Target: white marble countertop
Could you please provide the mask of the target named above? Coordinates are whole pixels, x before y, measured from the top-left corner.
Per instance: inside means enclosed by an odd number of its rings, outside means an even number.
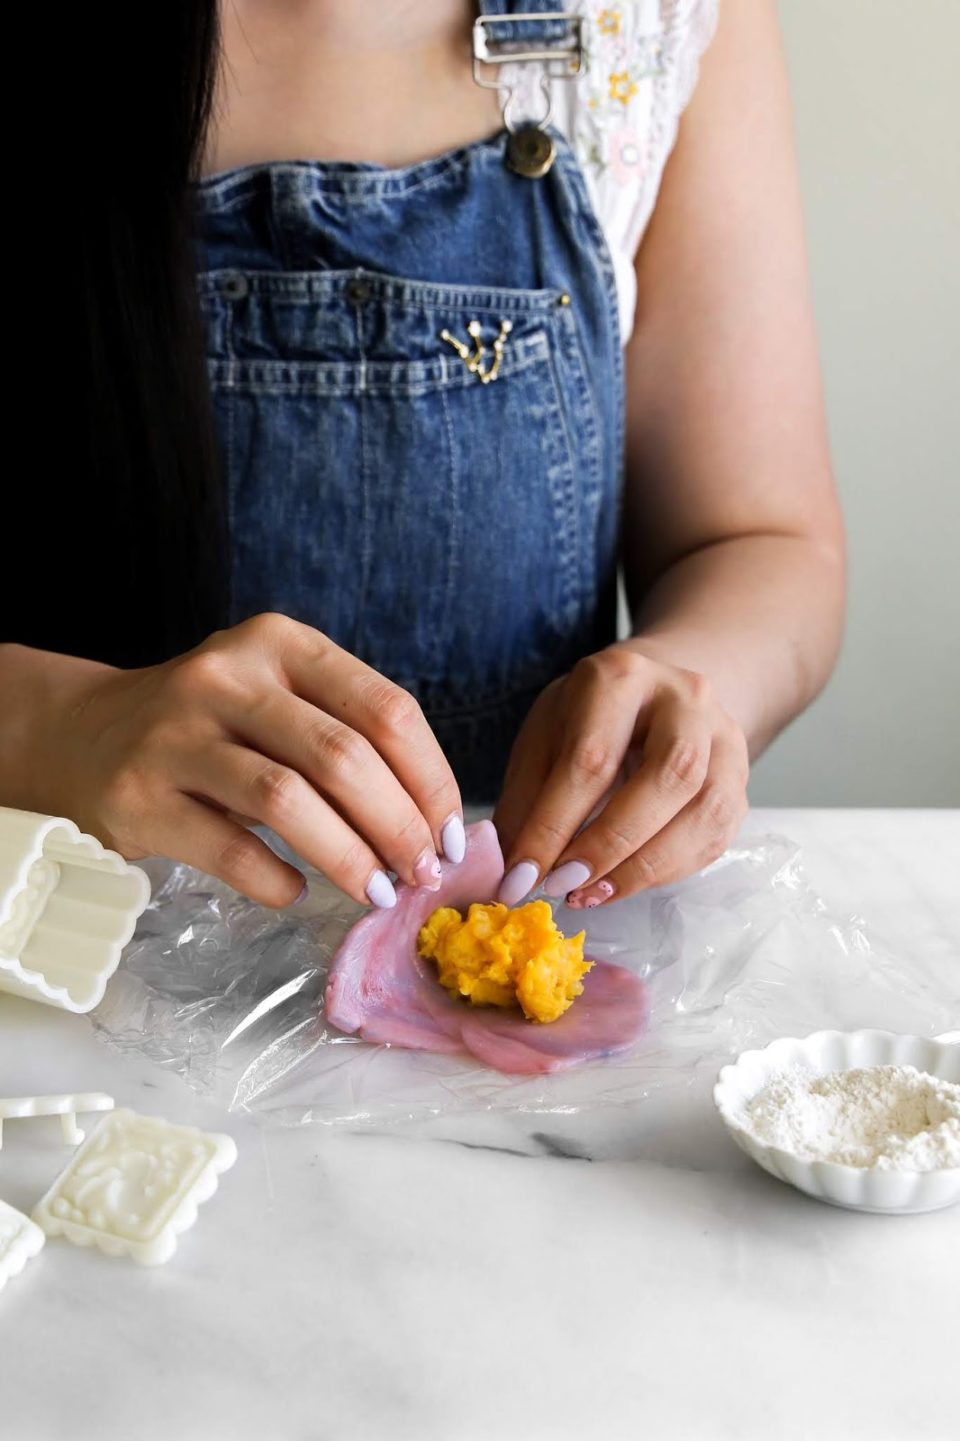
[[[332,1134],[323,1129],[263,1130],[204,1104],[172,1074],[107,1050],[84,1019],[0,995],[0,1094],[103,1089],[137,1109],[232,1132],[241,1156],[168,1266],[151,1270],[54,1241],[0,1296],[0,1432],[6,1441],[103,1440],[376,1441],[539,1441],[701,1438],[940,1441],[959,1435],[960,1209],[899,1219],[852,1214],[810,1201],[761,1173],[728,1142],[703,1092],[618,1117],[644,1134],[635,1160],[591,1161],[591,1140],[610,1119],[582,1114],[562,1141],[543,1117],[459,1118],[427,1137]],[[766,811],[750,822],[800,841],[807,870],[826,898],[922,953],[960,958],[960,812]],[[55,1120],[9,1123],[0,1155],[0,1197],[28,1211],[65,1162]]]

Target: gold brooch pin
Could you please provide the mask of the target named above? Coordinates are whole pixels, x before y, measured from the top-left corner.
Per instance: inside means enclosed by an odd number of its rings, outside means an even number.
[[[452,346],[471,374],[476,374],[483,384],[487,384],[496,379],[502,362],[503,352],[512,327],[512,322],[506,318],[500,321],[500,330],[493,342],[493,360],[485,370],[483,364],[487,351],[481,339],[481,323],[477,320],[471,320],[466,329],[473,342],[473,348],[444,328],[440,333],[440,338]]]

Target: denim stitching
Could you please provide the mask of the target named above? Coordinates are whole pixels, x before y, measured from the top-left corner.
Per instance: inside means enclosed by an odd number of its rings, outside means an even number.
[[[549,427],[551,434],[562,428],[566,463],[561,466],[555,497],[558,524],[565,539],[566,556],[564,581],[566,594],[562,604],[557,629],[576,622],[581,607],[577,597],[580,567],[579,518],[577,511],[575,490],[576,486],[575,450],[570,432],[570,421],[562,397],[553,348],[551,348],[549,364],[558,423]]]
[[[593,544],[587,547],[581,525],[580,582],[582,593],[581,613],[586,613],[595,607],[597,595],[597,549],[602,540],[598,520],[603,494],[601,429],[594,394],[586,379],[586,361],[574,308],[564,308],[560,329],[567,344],[565,355],[565,377],[573,394],[574,408],[578,417],[581,439],[581,449],[587,461],[587,466],[577,466],[582,495],[592,521],[591,531]]]
[[[498,134],[457,149],[442,156],[397,169],[375,167],[359,168],[350,163],[314,161],[257,163],[198,180],[194,185],[194,193],[203,209],[214,213],[247,201],[261,183],[294,176],[301,192],[340,197],[348,201],[368,199],[402,198],[449,180],[473,164],[491,160],[502,166],[504,138]],[[308,180],[312,183],[305,187],[302,180]]]
[[[211,359],[208,363],[209,382],[215,390],[232,389],[254,394],[341,396],[361,393],[421,395],[444,389],[456,389],[467,385],[480,386],[483,382],[467,371],[464,365],[441,354],[436,360],[409,362],[400,361],[360,362],[301,361],[287,362],[230,358],[226,360]],[[536,331],[518,343],[516,350],[507,350],[497,384],[549,358],[550,350],[546,332]]]
[[[439,393],[449,455],[450,509],[450,523],[448,531],[448,556],[446,592],[443,613],[446,624],[442,631],[437,625],[434,662],[438,675],[450,645],[450,635],[456,597],[459,565],[459,551],[458,544],[461,534],[461,524],[459,454],[456,444],[447,390],[442,387]]]
[[[446,311],[481,310],[497,313],[549,313],[556,307],[562,293],[558,288],[529,290],[503,287],[471,287],[393,279],[368,270],[279,272],[230,269],[201,271],[197,279],[201,297],[230,297],[230,284],[240,275],[247,283],[250,295],[267,298],[269,302],[280,306],[305,304],[319,300],[343,301],[346,285],[360,273],[371,288],[371,297],[401,309]]]
[[[224,407],[226,414],[225,472],[227,476],[233,476],[235,451],[234,441],[235,407],[231,399]],[[232,538],[235,531],[235,490],[233,485],[225,485],[228,535]],[[233,593],[235,589],[235,577],[237,549],[231,542],[230,549],[230,561],[228,572],[230,580],[229,613],[232,619],[237,619],[233,614]]]
[[[359,364],[360,380],[357,396],[357,405],[360,447],[360,462],[362,497],[361,557],[359,591],[355,625],[355,637],[353,649],[359,653],[363,645],[363,628],[372,562],[374,539],[371,509],[371,475],[369,461],[369,446],[367,420],[365,337],[363,323],[363,306],[356,306],[357,344],[361,359]]]

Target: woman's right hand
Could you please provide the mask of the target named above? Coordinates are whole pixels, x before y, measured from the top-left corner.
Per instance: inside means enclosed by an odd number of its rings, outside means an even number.
[[[356,900],[389,907],[396,899],[387,868],[411,883],[435,888],[439,883],[438,850],[455,862],[463,856],[462,808],[456,780],[416,701],[406,692],[316,631],[283,616],[266,614],[214,635],[192,652],[159,666],[130,671],[20,651],[38,662],[63,662],[63,684],[47,673],[41,689],[46,703],[19,717],[16,777],[7,751],[0,802],[65,816],[131,860],[157,853],[202,869],[259,902],[278,907],[295,901],[303,888],[303,875],[282,860],[243,824],[263,823]],[[17,704],[32,687],[16,686]]]

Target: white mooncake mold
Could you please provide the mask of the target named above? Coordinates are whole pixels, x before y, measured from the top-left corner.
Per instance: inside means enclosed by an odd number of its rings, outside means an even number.
[[[97,1006],[149,899],[149,884],[145,873],[79,830],[73,821],[0,807],[0,990],[82,1014]]]
[[[103,1093],[91,1092],[12,1098],[0,1098],[0,1150],[3,1142],[3,1124],[5,1120],[52,1116],[60,1116],[64,1143],[75,1146],[83,1141],[85,1134],[76,1124],[77,1113],[99,1112],[112,1110],[115,1104],[113,1098]]]
[[[0,1200],[0,1292],[2,1292],[8,1279],[19,1274],[29,1260],[38,1254],[45,1242],[45,1234],[37,1224],[4,1201]]]
[[[198,1206],[216,1191],[219,1175],[235,1163],[237,1152],[233,1138],[118,1109],[104,1117],[76,1152],[61,1175],[34,1210],[33,1217],[48,1237],[60,1235],[80,1246],[94,1245],[110,1256],[128,1255],[146,1265],[168,1261],[176,1249],[178,1235],[195,1223]]]

